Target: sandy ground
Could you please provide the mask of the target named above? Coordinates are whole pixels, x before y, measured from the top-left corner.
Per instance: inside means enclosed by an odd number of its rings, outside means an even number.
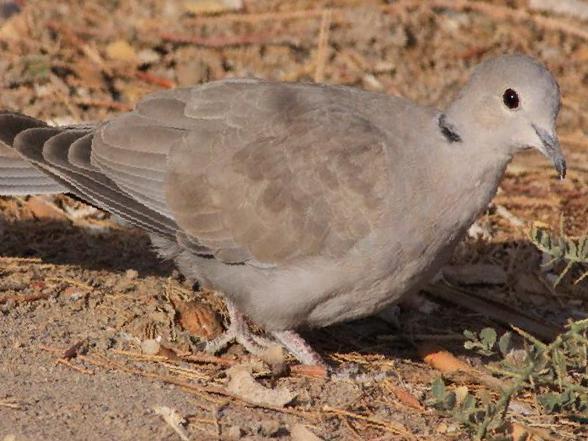
[[[441,374],[421,359],[426,343],[435,342],[475,367],[488,361],[463,348],[463,329],[505,328],[499,318],[439,298],[433,285],[418,303],[397,312],[304,334],[335,367],[358,366],[359,374],[348,380],[329,380],[295,368],[277,375],[235,345],[217,358],[199,358],[197,343],[224,322],[222,304],[210,293],[203,293],[182,278],[171,263],[158,260],[144,234],[65,196],[42,198],[0,198],[0,440],[146,440],[281,439],[312,440],[298,433],[301,425],[323,440],[469,440],[470,432],[429,405],[431,382]],[[444,105],[463,82],[471,68],[486,56],[519,50],[542,58],[559,79],[564,102],[558,126],[569,165],[569,178],[560,183],[546,160],[532,153],[522,155],[510,166],[497,197],[479,222],[485,236],[465,240],[454,257],[452,285],[499,308],[508,308],[550,330],[560,328],[567,320],[585,318],[588,281],[573,285],[582,268],[576,266],[554,291],[551,276],[540,269],[541,255],[526,236],[530,222],[539,221],[557,231],[562,214],[567,235],[586,234],[588,211],[588,54],[586,22],[531,9],[525,1],[476,3],[479,7],[464,8],[467,2],[404,2],[390,5],[377,1],[247,1],[241,9],[231,12],[221,0],[206,3],[222,9],[215,15],[203,15],[200,1],[52,1],[5,2],[0,23],[0,106],[58,122],[98,120],[130,107],[143,95],[160,88],[195,84],[228,76],[256,76],[276,79],[347,84],[411,98],[425,104]],[[297,396],[286,405],[253,403],[230,392],[228,367],[243,362],[253,362],[256,381],[273,391],[285,388]],[[552,434],[553,439],[586,439],[587,427],[565,414],[548,415],[528,395],[521,397],[533,409],[530,415],[507,414],[507,422],[517,421]],[[166,406],[185,419],[181,436],[153,409]],[[141,355],[141,342],[162,341],[158,355]],[[480,394],[485,388],[471,379],[450,378]],[[178,312],[187,305],[197,318],[187,320]],[[469,265],[487,264],[482,273]],[[489,267],[500,280],[488,280]]]

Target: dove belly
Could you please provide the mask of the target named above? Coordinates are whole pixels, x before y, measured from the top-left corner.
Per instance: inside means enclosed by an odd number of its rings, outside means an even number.
[[[418,290],[432,278],[444,263],[449,259],[457,241],[437,236],[434,241],[408,240],[403,243],[384,241],[379,237],[368,238],[342,258],[315,257],[274,268],[261,268],[249,265],[228,265],[213,258],[202,257],[178,248],[174,256],[179,268],[186,276],[199,281],[204,287],[216,290],[236,304],[240,311],[267,330],[281,330],[305,327],[321,327],[340,322],[368,316],[376,313],[385,307]]]

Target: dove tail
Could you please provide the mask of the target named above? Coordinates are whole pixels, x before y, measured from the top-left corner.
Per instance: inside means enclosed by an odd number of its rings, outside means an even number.
[[[97,126],[92,124],[52,127],[43,122],[21,114],[8,112],[0,112],[0,195],[16,195],[69,192],[90,204],[110,212],[129,222],[150,232],[166,237],[175,237],[177,227],[174,221],[147,207],[124,190],[92,163],[91,156],[93,139]]]
[[[62,193],[68,190],[55,179],[37,168],[19,154],[13,146],[16,136],[23,131],[34,128],[48,127],[44,122],[18,113],[0,111],[0,195],[17,195],[40,194]]]

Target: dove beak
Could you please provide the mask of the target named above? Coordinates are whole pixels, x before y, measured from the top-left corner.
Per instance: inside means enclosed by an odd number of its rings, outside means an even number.
[[[537,149],[553,162],[554,167],[558,173],[561,179],[564,179],[566,175],[566,160],[561,150],[559,140],[554,130],[553,133],[533,125],[535,131],[540,140],[541,144],[535,148]]]

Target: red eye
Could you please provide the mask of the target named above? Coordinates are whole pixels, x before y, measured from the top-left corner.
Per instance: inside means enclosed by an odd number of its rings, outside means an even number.
[[[506,106],[510,109],[515,109],[519,107],[519,103],[520,101],[517,92],[512,89],[509,88],[504,92],[503,97],[503,101]]]

